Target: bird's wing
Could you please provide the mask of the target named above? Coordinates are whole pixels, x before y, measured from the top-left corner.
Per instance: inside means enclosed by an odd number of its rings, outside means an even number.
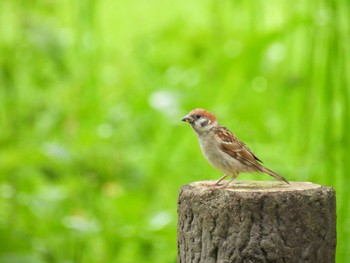
[[[255,156],[247,146],[242,142],[231,132],[226,128],[225,127],[221,127],[216,133],[215,135],[220,142],[220,147],[222,151],[234,158],[238,160],[244,164],[256,167],[259,170],[261,170],[260,165],[257,161],[262,162],[259,158]]]

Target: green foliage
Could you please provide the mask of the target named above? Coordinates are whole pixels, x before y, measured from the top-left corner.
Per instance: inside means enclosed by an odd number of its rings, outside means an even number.
[[[211,168],[202,157],[194,133],[179,119],[192,108],[203,107],[215,112],[221,121],[237,134],[272,169],[277,171],[290,180],[307,181],[333,186],[337,192],[338,236],[337,261],[343,262],[350,257],[350,217],[346,177],[350,172],[350,123],[350,89],[349,2],[344,0],[303,2],[277,1],[115,1],[34,1],[2,0],[0,6],[0,262],[158,262],[167,263],[176,262],[176,200],[179,187],[192,181],[219,178],[220,173]],[[240,179],[272,180],[267,175],[241,175]]]

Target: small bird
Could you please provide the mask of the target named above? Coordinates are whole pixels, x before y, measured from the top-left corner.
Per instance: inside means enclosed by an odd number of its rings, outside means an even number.
[[[224,173],[222,177],[216,181],[215,185],[220,185],[220,182],[228,176],[232,176],[232,179],[223,186],[229,185],[241,172],[252,173],[250,172],[266,173],[275,178],[288,184],[290,183],[283,177],[260,164],[262,161],[242,142],[229,130],[219,124],[214,114],[204,109],[194,109],[181,119],[183,121],[189,123],[197,135],[202,152],[205,157],[212,166]]]

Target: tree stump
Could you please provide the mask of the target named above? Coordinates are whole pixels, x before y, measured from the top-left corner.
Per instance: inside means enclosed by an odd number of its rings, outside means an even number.
[[[305,182],[292,182],[288,185],[280,182],[254,181],[235,181],[229,188],[221,189],[214,188],[212,181],[202,181],[189,184],[182,187],[179,194],[178,203],[178,263],[288,263],[330,263],[335,262],[336,232],[336,215],[335,192],[332,188]]]

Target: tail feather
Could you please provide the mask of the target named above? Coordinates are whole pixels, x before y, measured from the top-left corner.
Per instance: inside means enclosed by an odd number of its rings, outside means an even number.
[[[262,166],[262,171],[279,180],[280,181],[284,181],[285,183],[290,184],[285,178],[279,175],[271,170],[267,168]]]

